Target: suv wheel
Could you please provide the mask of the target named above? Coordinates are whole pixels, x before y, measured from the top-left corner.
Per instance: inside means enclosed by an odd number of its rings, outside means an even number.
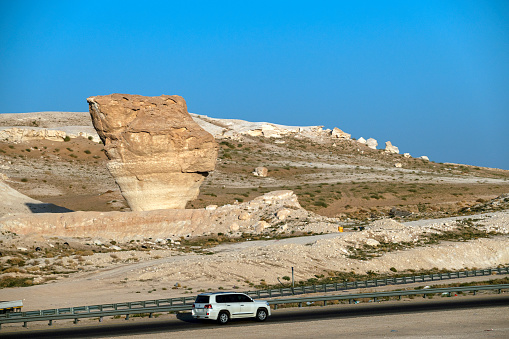
[[[267,317],[267,310],[262,308],[263,309],[258,309],[258,310],[256,314],[256,320],[262,322],[260,321],[265,321]]]
[[[223,311],[219,313],[217,320],[219,324],[223,325],[227,323],[228,323],[229,319],[230,318],[228,313]]]

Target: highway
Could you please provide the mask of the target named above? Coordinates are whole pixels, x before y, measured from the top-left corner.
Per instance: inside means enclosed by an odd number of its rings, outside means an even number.
[[[412,300],[395,301],[376,303],[365,303],[353,305],[345,304],[322,307],[318,306],[275,310],[267,322],[259,323],[249,320],[235,320],[225,326],[220,326],[214,323],[194,321],[188,313],[176,315],[164,315],[156,319],[141,318],[121,319],[108,319],[101,323],[87,319],[74,326],[71,321],[56,321],[51,327],[42,322],[30,323],[28,328],[24,328],[19,324],[2,326],[0,338],[167,338],[172,338],[205,336],[209,338],[227,338],[234,337],[251,338],[264,336],[283,338],[291,338],[298,334],[301,338],[324,337],[332,338],[341,335],[364,337],[402,336],[431,337],[449,332],[451,338],[476,338],[486,336],[492,338],[496,337],[505,338],[509,337],[509,294],[497,294],[447,298],[435,297],[431,299],[416,298]]]

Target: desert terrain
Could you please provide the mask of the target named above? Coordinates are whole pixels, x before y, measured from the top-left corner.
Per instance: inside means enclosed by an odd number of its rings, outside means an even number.
[[[441,163],[370,147],[350,137],[339,136],[318,126],[297,127],[214,118],[193,114],[193,119],[215,137],[220,147],[215,170],[206,177],[197,198],[187,204],[186,209],[197,211],[194,217],[203,219],[192,232],[167,226],[142,232],[134,226],[120,236],[119,228],[129,228],[129,219],[120,225],[100,225],[98,230],[78,236],[43,233],[40,220],[45,219],[45,232],[62,220],[64,230],[67,220],[79,217],[98,225],[104,216],[120,219],[133,213],[107,169],[104,148],[92,125],[89,112],[41,112],[0,115],[0,283],[0,300],[24,299],[25,310],[180,296],[204,291],[261,288],[286,283],[293,266],[297,283],[303,284],[378,276],[495,267],[509,264],[509,171],[461,164]],[[154,211],[145,218],[165,218],[165,211]],[[253,171],[262,166],[267,174],[254,176]]]

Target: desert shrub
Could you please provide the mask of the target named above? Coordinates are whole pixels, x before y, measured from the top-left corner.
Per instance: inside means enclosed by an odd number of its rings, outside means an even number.
[[[19,277],[13,277],[8,276],[0,278],[0,288],[19,287],[33,286],[33,278]]]
[[[85,154],[91,154],[91,151],[87,149],[87,150],[84,151]]]
[[[64,139],[65,142],[68,142],[72,139],[68,136],[66,136]]]
[[[6,263],[12,266],[20,266],[20,267],[25,265],[25,261],[21,258],[17,257],[6,260],[8,261]]]
[[[21,182],[28,182],[28,179],[27,178],[23,178],[22,177]]]

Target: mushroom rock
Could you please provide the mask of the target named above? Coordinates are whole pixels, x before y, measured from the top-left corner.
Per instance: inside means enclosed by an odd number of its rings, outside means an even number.
[[[157,97],[147,97],[138,95],[110,94],[112,95],[88,97],[88,103],[93,125],[105,146],[105,152],[109,160],[107,167],[121,189],[122,194],[133,211],[143,211],[161,209],[184,208],[187,202],[196,198],[199,193],[199,187],[209,172],[214,170],[218,151],[218,146],[213,136],[201,128],[188,113],[185,99],[176,95],[164,95]]]

